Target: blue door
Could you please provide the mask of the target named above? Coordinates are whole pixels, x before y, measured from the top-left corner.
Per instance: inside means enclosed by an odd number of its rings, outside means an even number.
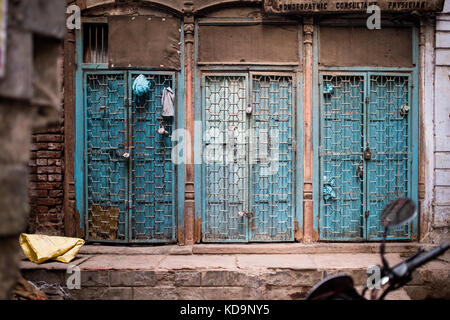
[[[122,242],[169,242],[175,240],[175,203],[174,180],[175,172],[171,157],[172,144],[171,139],[174,118],[162,118],[161,94],[164,88],[173,86],[173,74],[146,72],[106,72],[85,73],[85,90],[86,144],[85,149],[86,167],[87,219],[87,240]],[[144,99],[137,99],[132,92],[132,83],[139,74],[144,74],[150,83],[150,91]],[[159,127],[163,127],[167,133],[162,134],[158,133]]]
[[[410,151],[411,121],[411,82],[409,74],[344,73],[346,74],[321,74],[320,133],[319,160],[320,164],[320,194],[319,235],[321,240],[346,241],[380,240],[384,234],[380,221],[380,214],[386,204],[400,197],[411,196],[411,171],[412,155]],[[388,239],[393,240],[411,239],[412,223],[405,226],[390,231]]]
[[[294,143],[294,92],[292,75],[262,74],[244,74],[208,75],[203,77],[203,117],[204,121],[203,188],[202,237],[204,242],[233,242],[294,241],[294,235],[293,160],[295,156]]]

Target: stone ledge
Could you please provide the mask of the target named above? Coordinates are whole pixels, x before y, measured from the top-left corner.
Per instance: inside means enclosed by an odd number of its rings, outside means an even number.
[[[380,243],[316,243],[312,244],[294,243],[284,243],[264,244],[266,243],[256,244],[197,244],[192,247],[193,254],[324,254],[347,253],[379,253]],[[429,248],[430,244],[414,243],[386,243],[386,253],[403,253],[401,254],[415,253],[419,247]]]
[[[79,252],[80,254],[89,255],[111,254],[124,255],[167,255],[165,254],[174,255],[192,255],[192,246],[165,245],[163,246],[153,246],[149,245],[143,246],[127,246],[107,245],[103,245],[87,244],[82,247]]]
[[[80,254],[89,255],[111,254],[126,255],[190,255],[194,254],[207,255],[214,255],[257,254],[316,254],[339,253],[379,253],[380,243],[316,243],[312,244],[294,243],[269,243],[233,244],[198,244],[191,246],[169,245],[162,245],[128,246],[87,244],[81,248]],[[399,243],[387,243],[386,248],[386,253],[410,254],[416,252],[419,247],[429,248],[433,245],[421,243],[411,243],[401,242]]]

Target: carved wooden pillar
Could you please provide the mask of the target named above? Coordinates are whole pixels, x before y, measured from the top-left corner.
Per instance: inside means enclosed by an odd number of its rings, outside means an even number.
[[[303,33],[304,32],[303,42],[304,58],[303,64],[304,68],[304,123],[304,164],[303,168],[304,182],[304,192],[303,197],[304,201],[303,206],[304,218],[304,242],[311,242],[315,240],[313,234],[313,201],[312,192],[313,170],[313,155],[312,132],[312,102],[313,64],[313,33],[314,31],[313,18],[309,17],[304,19]]]
[[[185,53],[185,128],[189,133],[191,137],[185,145],[185,182],[184,237],[184,245],[192,245],[194,242],[194,228],[195,212],[194,189],[194,154],[193,145],[189,140],[193,141],[194,133],[194,116],[193,93],[193,76],[194,26],[193,5],[193,1],[184,1],[184,31]],[[182,243],[182,235],[179,231],[179,242]],[[181,225],[178,230],[182,230]]]

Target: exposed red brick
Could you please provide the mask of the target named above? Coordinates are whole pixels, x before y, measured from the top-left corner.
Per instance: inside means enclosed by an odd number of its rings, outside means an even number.
[[[37,174],[44,173],[61,173],[61,167],[53,166],[44,166],[40,167],[35,168],[37,169]]]
[[[58,182],[48,182],[46,183],[40,183],[36,185],[36,188],[40,189],[53,190],[62,190],[62,183]]]
[[[37,133],[33,134],[31,152],[29,163],[30,172],[29,181],[29,188],[30,216],[29,231],[36,233],[42,233],[56,235],[63,235],[64,225],[63,221],[64,217],[62,207],[64,194],[63,189],[63,157],[64,143],[63,128],[59,125],[54,127],[42,130]]]
[[[41,166],[46,166],[48,164],[48,160],[46,159],[38,159],[34,162],[36,162],[36,165]]]
[[[62,152],[60,151],[37,151],[36,155],[38,159],[39,158],[51,158],[56,159],[61,158],[62,154]]]
[[[50,190],[48,193],[49,196],[52,197],[63,197],[63,190]]]
[[[37,204],[39,205],[52,206],[60,204],[62,204],[62,198],[38,198],[36,201]]]
[[[47,213],[48,211],[48,207],[46,206],[39,206],[36,208],[38,213]]]
[[[32,199],[29,200],[32,201],[35,203],[36,203],[35,200],[40,197],[47,197],[48,195],[48,190],[43,190],[33,189],[29,191],[29,195]]]
[[[62,181],[62,175],[60,174],[49,174],[48,176],[48,180],[49,182],[56,181]]]
[[[60,166],[62,165],[62,161],[59,159],[48,159],[47,161],[49,166],[52,165]]]
[[[39,142],[63,142],[63,137],[62,135],[46,134],[41,134],[39,135],[35,135],[34,140],[34,141]]]

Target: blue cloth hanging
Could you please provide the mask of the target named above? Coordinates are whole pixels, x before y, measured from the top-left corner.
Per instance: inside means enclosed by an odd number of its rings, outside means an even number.
[[[334,92],[334,88],[332,84],[328,83],[324,85],[324,89],[323,90],[324,94],[329,95],[330,95]]]
[[[336,199],[336,193],[334,189],[335,185],[336,187],[335,179],[333,178],[329,180],[331,181],[327,181],[327,177],[324,177],[323,193],[323,197],[325,201],[332,200]]]
[[[150,83],[143,74],[141,74],[134,80],[133,85],[133,92],[138,96],[142,96],[150,91],[150,87],[149,85]]]
[[[142,105],[145,103],[145,99],[150,91],[150,83],[143,74],[140,74],[134,81],[132,86],[133,92],[136,98],[136,103],[140,104],[138,105]]]

